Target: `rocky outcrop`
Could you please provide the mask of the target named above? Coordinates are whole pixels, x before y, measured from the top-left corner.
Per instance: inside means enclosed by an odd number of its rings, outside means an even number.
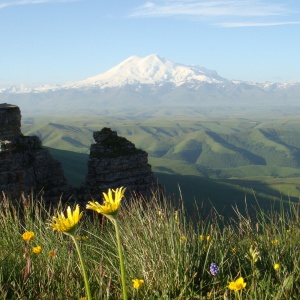
[[[126,187],[128,191],[136,194],[145,196],[150,194],[152,189],[157,185],[157,181],[152,174],[151,167],[148,163],[148,154],[144,151],[136,148],[135,145],[123,137],[119,137],[115,131],[113,131],[109,128],[104,128],[100,131],[93,132],[93,136],[96,143],[91,145],[90,151],[90,155],[88,163],[88,173],[86,177],[86,181],[83,189],[89,194],[96,196],[107,190],[109,188]]]
[[[21,131],[21,115],[19,107],[17,106],[4,103],[5,104],[0,104],[0,140],[9,140],[14,137],[22,134]]]
[[[43,191],[44,196],[48,199],[58,199],[64,194],[68,199],[68,194],[73,196],[79,201],[84,201],[93,197],[102,196],[102,192],[106,192],[109,188],[126,187],[127,194],[132,193],[138,195],[147,196],[151,193],[152,189],[157,188],[157,181],[153,176],[150,165],[148,163],[148,154],[144,151],[136,148],[135,145],[123,137],[119,137],[116,132],[108,128],[104,128],[100,131],[93,132],[93,135],[96,143],[91,145],[88,163],[88,173],[84,184],[80,189],[76,189],[66,186],[66,182],[60,162],[53,159],[47,149],[43,148],[40,139],[36,136],[24,136],[21,132],[21,116],[20,109],[16,106],[8,104],[0,104],[0,192],[4,192],[12,197],[17,197],[23,193],[27,194],[31,192],[38,193]]]
[[[36,193],[43,191],[46,195],[59,197],[59,193],[63,192],[66,182],[62,168],[60,163],[52,158],[47,149],[43,148],[40,139],[35,136],[24,136],[21,132],[21,114],[18,107],[10,104],[0,104],[0,190],[8,194],[12,197],[17,197],[22,193],[29,193],[32,191]]]

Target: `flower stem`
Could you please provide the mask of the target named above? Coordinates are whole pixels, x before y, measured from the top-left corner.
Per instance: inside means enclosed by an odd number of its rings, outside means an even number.
[[[81,250],[76,239],[74,235],[70,234],[70,235],[74,242],[79,258],[81,265],[82,272],[84,280],[85,285],[86,295],[88,300],[92,300],[91,295],[88,279],[86,271],[85,266],[82,255]]]
[[[120,264],[121,277],[122,285],[123,299],[126,300],[128,299],[127,295],[126,282],[126,278],[124,264],[122,250],[122,248],[120,240],[119,228],[117,218],[113,218],[112,220],[114,224],[116,233],[117,244],[119,256]]]

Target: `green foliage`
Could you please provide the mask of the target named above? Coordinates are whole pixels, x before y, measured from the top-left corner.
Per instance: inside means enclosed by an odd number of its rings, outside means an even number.
[[[254,212],[246,209],[242,215],[238,207],[234,207],[235,217],[228,220],[213,210],[204,214],[200,208],[194,207],[193,217],[187,214],[185,206],[182,202],[158,196],[154,192],[150,199],[134,197],[123,200],[118,218],[124,254],[129,299],[240,299],[297,299],[300,292],[300,253],[298,247],[300,235],[298,203],[281,204],[280,209],[266,211],[258,207]],[[24,196],[17,202],[13,202],[3,195],[0,205],[0,299],[78,299],[84,296],[84,285],[73,243],[65,235],[52,231],[49,226],[49,222],[56,209],[46,207],[43,201]],[[95,213],[85,212],[78,229],[77,235],[87,268],[93,299],[120,299],[121,289],[118,258],[115,251],[116,247],[115,234],[112,223]],[[242,291],[236,292],[228,290],[228,283],[241,276],[245,279],[246,286]],[[134,290],[131,280],[136,278],[144,280],[144,286],[138,291]],[[35,235],[34,239],[27,243],[21,239],[24,231],[33,231]],[[210,265],[213,261],[218,264],[219,272],[215,275],[210,274]],[[37,254],[32,253],[32,247],[37,245],[42,246],[42,252]],[[64,211],[65,207],[58,203],[58,211]],[[279,268],[275,271],[274,264],[279,264]],[[54,252],[54,256],[49,255],[50,250]],[[30,258],[28,266],[28,253]]]

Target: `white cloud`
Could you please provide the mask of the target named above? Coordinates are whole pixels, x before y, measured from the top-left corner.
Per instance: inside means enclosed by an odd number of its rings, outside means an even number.
[[[147,2],[143,5],[136,8],[134,10],[130,15],[130,17],[169,17],[176,16],[197,17],[201,20],[211,21],[215,25],[226,27],[251,26],[269,26],[289,24],[298,24],[298,21],[292,22],[287,22],[286,18],[288,18],[292,15],[299,17],[299,13],[289,6],[289,1],[277,0],[278,1],[256,0],[180,0],[156,0],[158,1]],[[272,18],[269,23],[266,18]],[[264,18],[263,22],[259,21]],[[219,18],[220,22],[216,23]]]
[[[289,25],[293,25],[300,24],[300,21],[294,21],[296,22],[290,21],[291,22],[286,21],[288,22],[252,22],[254,23],[247,22],[225,23],[221,23],[217,24],[218,26],[223,27],[253,27],[270,26],[274,26]]]
[[[155,4],[152,2],[146,2],[143,6],[146,8],[150,8],[154,6]]]
[[[0,9],[2,9],[11,6],[27,5],[31,4],[35,4],[54,3],[59,3],[59,2],[63,3],[81,1],[79,0],[8,0],[10,1],[4,0],[6,1],[0,0]]]
[[[176,15],[205,16],[262,16],[279,15],[291,11],[282,4],[272,3],[260,0],[231,0],[199,1],[193,0],[187,1],[181,0],[183,1],[160,1],[156,3],[152,2],[147,2],[142,6],[135,9],[131,16],[149,16],[147,17],[156,16],[172,16]]]

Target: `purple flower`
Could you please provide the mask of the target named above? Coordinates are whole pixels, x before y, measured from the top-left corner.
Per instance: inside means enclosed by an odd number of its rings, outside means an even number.
[[[219,269],[217,264],[213,262],[214,263],[211,263],[210,267],[210,271],[211,275],[215,276],[218,272],[219,274]]]

